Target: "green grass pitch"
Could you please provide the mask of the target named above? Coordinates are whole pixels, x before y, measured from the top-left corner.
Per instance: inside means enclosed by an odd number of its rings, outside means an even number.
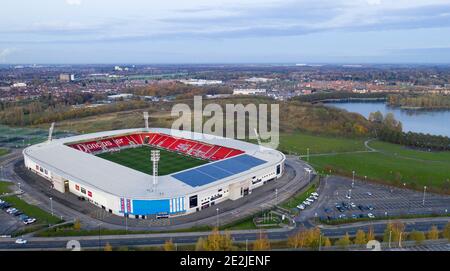
[[[109,152],[96,155],[99,157],[119,164],[145,173],[151,175],[153,174],[153,170],[152,163],[150,159],[152,147],[143,146],[141,147],[124,149],[116,152]],[[164,150],[160,150],[160,160],[158,164],[159,167],[158,174],[162,176],[208,163],[207,161]]]

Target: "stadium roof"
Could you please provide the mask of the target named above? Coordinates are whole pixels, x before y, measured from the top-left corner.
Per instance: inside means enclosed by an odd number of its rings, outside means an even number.
[[[68,143],[137,132],[149,132],[144,129],[131,129],[108,131],[57,139],[31,146],[25,149],[23,153],[42,166],[64,178],[72,180],[98,190],[118,196],[136,199],[153,199],[165,197],[175,197],[193,193],[211,186],[237,179],[242,180],[242,176],[249,175],[250,179],[252,171],[270,166],[274,166],[283,161],[284,155],[278,151],[261,147],[257,145],[232,139],[186,131],[181,131],[162,128],[150,128],[150,132],[158,132],[180,137],[242,150],[245,154],[210,163],[169,175],[158,177],[158,185],[156,191],[151,191],[153,180],[152,176],[144,173],[75,149],[65,145]],[[211,175],[203,182],[194,182],[195,174]],[[212,169],[216,169],[214,175],[208,174]]]

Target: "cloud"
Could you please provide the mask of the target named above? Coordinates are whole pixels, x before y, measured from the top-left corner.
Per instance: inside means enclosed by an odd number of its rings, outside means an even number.
[[[8,56],[9,56],[16,51],[18,51],[14,48],[6,48],[4,49],[0,49],[0,62],[4,62]]]
[[[82,1],[80,0],[66,0],[66,4],[73,6],[78,6],[82,4]]]
[[[213,39],[226,38],[285,36],[298,36],[312,33],[338,31],[348,32],[363,31],[379,31],[423,28],[450,27],[450,4],[448,0],[398,0],[394,1],[372,0],[260,0],[256,1],[220,0],[213,1],[201,0],[193,1],[163,1],[153,5],[149,2],[136,5],[127,5],[112,0],[110,5],[97,5],[106,8],[100,12],[95,8],[80,13],[74,8],[72,17],[48,18],[39,18],[40,22],[34,22],[25,27],[19,28],[5,27],[0,33],[7,33],[0,40],[3,44],[18,42],[30,43],[105,42],[111,41],[126,42],[180,38],[209,38]],[[68,5],[80,5],[82,0],[65,0]]]

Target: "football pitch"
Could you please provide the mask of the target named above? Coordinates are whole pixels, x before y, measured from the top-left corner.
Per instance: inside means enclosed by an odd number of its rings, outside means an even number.
[[[103,153],[98,155],[97,156],[124,166],[152,175],[153,173],[153,167],[150,159],[152,147],[147,146],[140,146],[142,147],[131,148],[120,150],[121,151]],[[160,150],[160,160],[158,164],[159,169],[158,171],[158,175],[165,175],[208,163],[207,161],[164,150]]]

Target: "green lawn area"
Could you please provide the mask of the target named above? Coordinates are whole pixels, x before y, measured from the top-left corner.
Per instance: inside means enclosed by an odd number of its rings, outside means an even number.
[[[27,215],[36,218],[36,219],[38,223],[49,224],[56,224],[62,221],[61,220],[61,219],[48,213],[44,211],[38,207],[27,203],[21,199],[16,196],[6,196],[8,197],[3,197],[2,199],[11,204],[16,208],[18,209]]]
[[[334,153],[343,152],[358,151],[362,151],[366,150],[364,143],[365,139],[352,139],[331,137],[323,136],[319,136],[311,135],[303,133],[296,133],[292,134],[280,134],[280,145],[278,149],[282,151],[289,152],[294,152],[300,155],[306,155],[308,147],[310,154],[325,153]]]
[[[353,169],[359,177],[366,176],[370,179],[392,183],[399,185],[405,183],[410,187],[419,189],[426,185],[432,190],[446,193],[450,192],[450,152],[438,152],[434,153],[408,149],[402,146],[375,141],[368,144],[381,152],[371,153],[340,154],[325,156],[310,157],[310,162],[318,171],[326,172],[330,169],[336,173],[351,176]]]
[[[121,152],[103,153],[96,156],[119,164],[151,175],[153,172],[152,162],[150,160],[150,154],[151,148],[147,146],[142,146],[144,147],[131,148],[119,151]],[[208,163],[207,161],[164,150],[160,150],[159,175],[165,175]]]
[[[0,148],[0,156],[1,156],[5,155],[9,153],[9,150],[8,149]]]
[[[3,181],[0,181],[0,195],[2,194],[9,193],[11,192],[10,188],[8,187],[12,185],[12,183]]]

